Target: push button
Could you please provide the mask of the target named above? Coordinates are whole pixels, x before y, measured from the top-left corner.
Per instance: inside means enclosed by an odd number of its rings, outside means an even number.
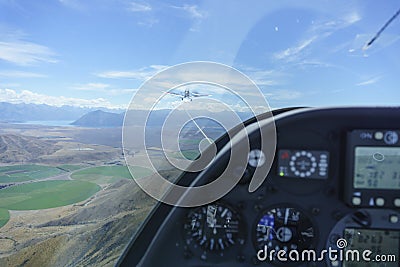
[[[391,223],[395,224],[399,222],[399,217],[396,215],[390,215],[389,219],[390,223]]]
[[[357,206],[361,204],[361,198],[359,197],[353,197],[352,200],[352,204]]]
[[[384,206],[385,202],[385,200],[383,198],[379,197],[375,199],[375,202],[377,206]]]
[[[400,198],[396,198],[394,201],[394,206],[396,207],[400,207]]]
[[[374,134],[374,138],[377,140],[382,140],[384,136],[382,132],[377,132]]]

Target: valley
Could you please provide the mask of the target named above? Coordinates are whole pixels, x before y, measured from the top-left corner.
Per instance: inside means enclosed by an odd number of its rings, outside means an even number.
[[[132,236],[155,204],[154,200],[141,191],[133,180],[124,162],[121,146],[121,128],[97,128],[63,127],[2,123],[0,131],[0,191],[0,266],[85,266],[89,265],[104,266],[113,266]],[[138,167],[135,175],[144,177],[153,174],[149,169]]]

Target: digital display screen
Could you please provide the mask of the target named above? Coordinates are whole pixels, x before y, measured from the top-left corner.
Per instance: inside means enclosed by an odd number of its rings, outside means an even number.
[[[400,189],[400,147],[355,147],[354,172],[354,188],[359,189],[387,189],[396,190]]]
[[[361,259],[362,251],[369,250],[373,253],[368,257],[372,260],[378,255],[395,255],[397,261],[393,262],[368,262],[362,261],[358,262],[354,261],[343,261],[343,267],[350,267],[367,266],[376,267],[374,266],[398,267],[399,254],[400,246],[400,231],[392,230],[363,229],[362,229],[346,228],[344,231],[344,237],[347,242],[347,247],[343,250],[358,250]]]

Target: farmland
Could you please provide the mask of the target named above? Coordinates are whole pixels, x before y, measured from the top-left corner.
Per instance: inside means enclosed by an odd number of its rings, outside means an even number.
[[[130,172],[126,166],[100,166],[87,168],[77,165],[61,165],[57,167],[37,165],[15,165],[0,167],[0,183],[20,183],[0,190],[0,227],[4,226],[10,218],[9,210],[38,210],[64,206],[80,202],[91,197],[100,190],[103,185],[114,183],[123,179],[132,179]],[[136,178],[141,178],[152,174],[152,171],[146,168],[138,166],[133,166],[132,170]],[[65,174],[61,180],[55,180],[54,177],[58,178],[61,174]]]
[[[115,182],[122,179],[133,179],[127,167],[125,166],[98,166],[100,167],[95,167],[78,171],[72,174],[71,178],[75,180],[86,181],[95,183],[100,184],[107,184]],[[152,174],[152,171],[146,168],[138,166],[135,166],[131,168],[135,177],[135,178],[139,178],[147,176]]]
[[[0,123],[0,209],[0,266],[111,266],[128,243],[133,234],[155,204],[154,200],[143,192],[138,187],[124,163],[124,155],[121,148],[121,129],[90,129],[74,127],[54,127]],[[150,175],[151,171],[145,168],[132,167],[133,174],[138,178]],[[143,153],[135,148],[133,152],[140,162]]]
[[[131,174],[126,166],[101,166],[86,168],[84,166],[74,165],[47,166],[33,165],[16,165],[0,167],[0,183],[15,185],[0,189],[0,227],[4,226],[10,218],[9,210],[39,210],[64,206],[80,202],[91,197],[100,190],[102,185],[110,184],[122,179],[132,179]],[[148,169],[140,167],[134,167],[135,175],[140,178],[151,174],[152,172]]]
[[[45,166],[39,165],[16,165],[12,166],[8,166],[0,167],[0,183],[5,183],[20,182],[33,180],[40,179],[44,179],[53,176],[61,174],[65,172],[61,169],[56,167]]]
[[[101,189],[99,186],[90,182],[80,181],[66,181],[59,180],[57,181],[49,181],[30,183],[10,187],[0,190],[0,208],[11,210],[31,210],[44,209],[68,205],[85,200]]]

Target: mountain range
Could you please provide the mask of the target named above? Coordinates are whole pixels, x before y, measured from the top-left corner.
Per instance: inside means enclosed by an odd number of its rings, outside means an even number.
[[[122,110],[112,110],[104,108],[90,108],[71,106],[62,106],[60,107],[43,104],[31,104],[21,103],[17,104],[5,102],[0,102],[0,122],[16,122],[39,121],[73,121],[78,119],[89,112],[97,110],[101,110],[107,112],[115,112],[119,113],[124,111]]]
[[[87,113],[79,119],[72,123],[72,125],[87,127],[119,127],[123,125],[125,113],[126,112],[118,113],[109,112],[98,110]],[[163,109],[159,110],[154,110],[149,113],[143,110],[129,110],[129,118],[128,125],[133,126],[144,126],[143,118],[147,118],[146,122],[146,126],[155,127],[162,127],[171,113],[171,110],[167,109]],[[212,112],[204,110],[201,117],[196,117],[196,123],[201,127],[216,127],[216,121],[224,121],[224,118],[229,118],[232,114],[229,112],[224,111],[218,112]],[[184,125],[181,125],[185,120],[189,127],[198,127],[189,123],[192,119],[188,115],[187,111],[180,110],[178,111],[175,110],[174,112],[178,118],[183,120],[169,120],[168,123],[172,123],[173,126],[180,127]],[[249,114],[247,113],[240,112],[236,114],[243,120],[249,118]],[[211,120],[206,118],[212,118]]]
[[[63,106],[59,107],[42,104],[16,104],[0,102],[0,122],[16,123],[34,121],[73,121],[71,125],[86,127],[102,128],[107,127],[122,127],[125,114],[125,110],[112,110],[104,108],[88,108],[69,106]],[[169,109],[164,109],[160,110],[153,110],[150,114],[144,110],[129,110],[129,121],[130,125],[139,126],[143,126],[143,118],[147,118],[146,123],[147,126],[155,126],[159,127],[163,125],[171,112]],[[207,117],[211,118],[215,121],[221,121],[228,116],[233,115],[226,111],[218,112],[212,112],[204,110],[201,117]],[[188,117],[187,111],[177,110],[178,117],[190,121],[190,117]],[[210,126],[216,123],[209,120],[202,120],[197,120],[200,126]],[[237,115],[243,120],[250,117],[248,113],[238,112]],[[177,123],[177,126],[183,126],[177,121],[171,123]]]

